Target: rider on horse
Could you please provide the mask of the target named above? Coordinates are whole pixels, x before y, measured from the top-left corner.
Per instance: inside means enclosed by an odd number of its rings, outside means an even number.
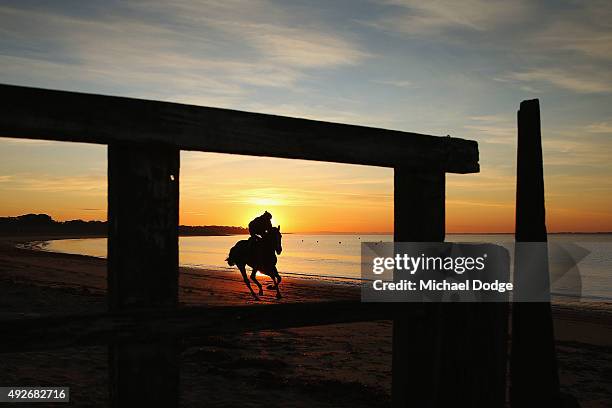
[[[248,226],[251,237],[250,241],[256,241],[260,239],[272,229],[271,218],[272,220],[272,216],[267,210],[263,214],[255,218],[250,222]]]
[[[249,228],[250,236],[248,240],[241,240],[234,245],[231,249],[226,260],[229,266],[237,266],[241,273],[243,278],[253,297],[258,300],[258,296],[251,286],[246,270],[246,266],[250,266],[252,270],[250,277],[252,281],[256,284],[259,290],[259,296],[263,295],[263,288],[256,278],[257,271],[269,276],[272,280],[273,284],[268,286],[269,289],[275,289],[277,298],[281,298],[279,287],[281,280],[277,267],[277,255],[281,254],[282,250],[280,226],[276,227],[272,227],[271,219],[272,215],[266,211],[262,215],[257,217],[249,223]]]

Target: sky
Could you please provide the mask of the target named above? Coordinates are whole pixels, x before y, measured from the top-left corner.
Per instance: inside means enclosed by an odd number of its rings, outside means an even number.
[[[0,5],[0,83],[160,100],[387,128],[436,135],[450,135],[479,141],[481,173],[469,175],[447,175],[447,232],[511,232],[514,228],[516,149],[516,112],[521,100],[539,98],[541,105],[548,231],[612,231],[612,5],[607,1],[440,1],[392,0],[309,1],[237,0],[199,1],[3,1]],[[393,230],[393,186],[392,169],[196,152],[181,152],[180,222],[189,225],[245,225],[256,214],[269,209],[285,231],[303,232],[324,231],[388,232]],[[106,219],[106,151],[105,146],[0,138],[0,217],[31,213],[47,213],[58,219]]]

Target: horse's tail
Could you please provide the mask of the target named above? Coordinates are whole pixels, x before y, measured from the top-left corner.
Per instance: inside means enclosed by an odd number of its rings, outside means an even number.
[[[249,256],[248,253],[248,247],[249,245],[247,240],[241,240],[234,245],[230,250],[228,256],[226,260],[229,266],[247,264]]]
[[[235,265],[235,261],[232,256],[235,249],[235,247],[231,248],[228,256],[225,261],[227,262],[229,266],[233,266]]]

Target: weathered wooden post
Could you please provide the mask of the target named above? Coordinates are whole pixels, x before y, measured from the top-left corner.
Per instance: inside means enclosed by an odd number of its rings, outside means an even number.
[[[436,356],[437,348],[436,341],[437,313],[440,305],[435,303],[401,303],[396,305],[393,323],[392,392],[392,404],[393,408],[420,407],[432,407],[436,389]],[[443,242],[445,237],[445,171],[418,171],[412,168],[394,167],[394,241],[399,242]],[[415,319],[408,317],[415,308],[422,308],[425,314],[423,319]]]
[[[516,210],[516,223],[515,240],[517,244],[515,263],[515,293],[527,293],[534,292],[543,301],[530,303],[514,302],[512,308],[512,341],[510,398],[513,407],[541,406],[554,407],[560,404],[559,382],[555,349],[553,327],[549,297],[549,272],[546,246],[542,244],[535,244],[528,247],[520,243],[547,243],[547,234],[545,220],[545,207],[541,131],[539,101],[535,99],[522,102],[517,116],[518,124]],[[537,288],[544,289],[544,294]]]
[[[108,147],[108,293],[110,311],[115,312],[147,308],[176,308],[178,301],[178,216],[179,194],[179,149],[173,146],[111,143]],[[112,344],[109,349],[111,401],[113,407],[156,406],[174,407],[178,405],[179,387],[179,373],[178,354],[172,338],[138,343]]]
[[[505,403],[506,382],[508,305],[504,303],[401,303],[394,305],[393,348],[392,404],[393,408],[465,406],[488,408],[503,407]],[[445,238],[445,173],[441,171],[427,171],[395,167],[394,218],[394,238],[396,242],[443,242]],[[508,259],[505,251],[492,245],[489,250],[497,251],[496,259]],[[416,308],[422,309],[424,318],[418,319],[409,317]],[[508,276],[508,261],[504,270],[498,271],[501,276]]]

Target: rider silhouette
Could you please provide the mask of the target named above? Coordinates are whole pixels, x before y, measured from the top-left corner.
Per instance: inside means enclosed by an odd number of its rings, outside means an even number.
[[[256,241],[260,239],[272,229],[271,218],[272,220],[272,216],[267,210],[263,214],[257,217],[250,222],[248,226],[251,237],[248,241]]]

